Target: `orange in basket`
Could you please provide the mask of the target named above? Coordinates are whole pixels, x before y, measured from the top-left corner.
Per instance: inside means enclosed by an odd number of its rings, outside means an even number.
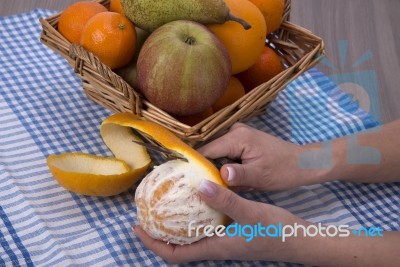
[[[81,40],[81,45],[87,50],[98,56],[101,62],[112,69],[115,69],[127,65],[132,59],[135,53],[136,41],[137,36],[135,27],[131,21],[125,16],[115,12],[102,12],[94,16],[88,21],[83,30]]]
[[[120,1],[121,0],[111,0],[110,3],[110,11],[119,13],[123,15],[125,15],[122,5]]]
[[[208,25],[209,29],[216,34],[228,50],[231,59],[232,67],[232,74],[235,74],[245,70],[255,63],[257,59],[261,54],[265,43],[266,33],[266,27],[265,20],[260,10],[248,0],[224,0],[233,14],[245,20],[251,25],[251,29],[245,30],[242,25],[234,21],[228,21],[223,24],[216,24]]]
[[[223,95],[214,103],[212,107],[215,113],[216,112],[220,110],[233,103],[245,95],[245,90],[242,84],[239,79],[232,75],[229,81],[228,86]]]
[[[278,30],[281,24],[282,20],[282,18],[285,6],[285,1],[283,0],[248,0],[257,6],[260,10],[264,16],[266,22],[267,28],[267,33],[270,33],[275,31]]]
[[[248,69],[243,72],[236,75],[242,83],[246,91],[247,92],[260,85],[268,81],[283,71],[284,69],[283,65],[278,55],[271,47],[265,46],[262,54],[259,58],[255,64]]]
[[[104,6],[99,3],[95,2],[76,2],[68,7],[61,13],[58,24],[58,30],[68,41],[72,43],[79,44],[82,32],[85,25],[90,18],[97,14],[101,12],[106,12],[107,10]]]

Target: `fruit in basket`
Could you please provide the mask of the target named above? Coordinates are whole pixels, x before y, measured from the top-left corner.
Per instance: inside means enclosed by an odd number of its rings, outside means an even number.
[[[250,30],[246,30],[238,24],[230,21],[228,21],[223,24],[216,24],[208,25],[209,29],[215,34],[217,35],[228,51],[232,62],[232,75],[243,71],[255,63],[262,52],[265,42],[267,30],[264,17],[259,9],[252,3],[248,0],[224,0],[233,13],[249,22],[252,26]]]
[[[262,54],[259,58],[255,64],[248,69],[243,72],[236,75],[242,83],[247,93],[256,87],[268,81],[283,71],[284,67],[281,61],[279,56],[271,47],[265,46]]]
[[[176,119],[181,122],[187,125],[192,126],[193,126],[201,122],[212,115],[214,112],[212,107],[211,107],[206,110],[199,113],[187,116],[175,116]]]
[[[204,26],[196,22],[180,20],[168,23],[162,26],[152,33],[145,42],[139,55],[137,66],[137,74],[138,88],[151,103],[169,113],[182,116],[192,115],[208,109],[223,93],[229,81],[231,67],[228,53],[219,40]]]
[[[96,2],[83,2],[77,2],[67,7],[61,14],[59,18],[58,25],[58,30],[68,41],[72,43],[79,44],[83,29],[88,20],[95,15],[101,12],[106,12],[107,10],[104,6]]]
[[[265,19],[267,27],[267,34],[268,34],[277,30],[278,30],[281,24],[285,5],[285,0],[248,0],[250,1],[258,7],[262,13]]]
[[[83,30],[80,43],[84,48],[97,56],[100,60],[103,63],[112,69],[120,68],[128,64],[132,59],[135,53],[136,35],[136,31],[134,26],[130,20],[121,14],[114,12],[103,12],[93,16],[86,24]]]
[[[168,0],[170,1],[156,0],[151,1],[143,0],[121,0],[122,5],[125,13],[133,22],[137,26],[147,31],[153,31],[162,25],[172,21],[181,20],[186,20],[195,21],[203,24],[214,23],[223,23],[226,21],[231,20],[245,28],[252,27],[248,23],[241,18],[234,16],[226,5],[223,0]]]
[[[146,172],[151,162],[150,157],[145,148],[132,142],[132,140],[142,141],[137,136],[133,134],[130,128],[123,123],[119,117],[109,117],[102,123],[101,130],[101,134],[104,141],[113,153],[116,158],[107,158],[79,152],[64,153],[59,155],[50,155],[47,159],[47,163],[50,170],[60,185],[70,191],[80,194],[91,196],[110,196],[119,194],[131,188]],[[128,118],[133,119],[132,115]]]
[[[138,88],[137,81],[137,75],[136,77],[137,71],[137,62],[138,56],[145,41],[148,37],[150,33],[147,32],[141,29],[136,27],[136,33],[137,33],[135,54],[132,60],[125,66],[121,68],[115,69],[115,73],[122,77],[125,81],[126,82],[134,88]]]
[[[229,81],[227,88],[222,96],[214,103],[212,107],[214,111],[215,112],[216,112],[232,104],[245,95],[245,91],[243,86],[241,82],[234,76],[232,76]]]
[[[123,15],[125,15],[122,5],[120,1],[121,0],[111,0],[110,3],[110,10],[111,12],[115,12],[119,13]]]

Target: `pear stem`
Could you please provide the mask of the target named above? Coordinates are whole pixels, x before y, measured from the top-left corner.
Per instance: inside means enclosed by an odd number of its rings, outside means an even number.
[[[230,13],[229,13],[227,17],[227,20],[229,20],[237,22],[241,24],[245,30],[247,30],[251,28],[251,25],[246,21],[245,20]]]

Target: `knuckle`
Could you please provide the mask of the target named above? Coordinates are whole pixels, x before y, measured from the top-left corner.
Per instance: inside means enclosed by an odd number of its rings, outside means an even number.
[[[242,164],[238,164],[238,174],[235,180],[236,180],[236,185],[239,186],[245,186],[247,185],[246,180],[248,177],[246,175],[246,169],[244,165]]]
[[[228,190],[227,190],[225,194],[222,197],[220,204],[221,206],[219,207],[225,211],[230,211],[234,209],[238,206],[238,199],[236,195],[232,191]]]
[[[248,125],[241,123],[237,123],[231,128],[231,132],[237,135],[249,134],[247,133],[251,132],[251,128]]]

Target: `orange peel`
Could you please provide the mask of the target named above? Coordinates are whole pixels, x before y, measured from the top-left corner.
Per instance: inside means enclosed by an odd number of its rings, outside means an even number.
[[[138,117],[130,113],[116,113],[105,119],[103,123],[107,123],[111,121],[121,126],[133,128],[149,136],[160,144],[166,148],[176,151],[185,157],[189,163],[194,163],[194,166],[200,166],[207,174],[207,178],[217,184],[224,186],[226,186],[221,177],[218,169],[213,164],[197,151],[187,144],[166,128],[162,126],[152,122],[139,119]]]
[[[91,196],[111,196],[119,194],[129,189],[139,180],[143,177],[151,163],[151,159],[145,147],[134,143],[132,140],[143,141],[131,130],[134,129],[149,136],[166,148],[174,150],[184,156],[194,166],[199,166],[207,179],[223,186],[226,186],[220,176],[219,170],[209,161],[194,149],[180,139],[168,129],[153,122],[143,120],[131,113],[116,113],[106,118],[102,123],[100,129],[100,133],[105,143],[115,156],[115,158],[109,158],[78,152],[71,152],[58,155],[51,155],[47,157],[47,164],[51,172],[60,185],[68,190],[79,194]]]
[[[129,128],[118,125],[118,121],[110,119],[103,122],[100,128],[101,135],[105,143],[113,153],[116,158],[109,158],[78,152],[65,153],[58,155],[51,155],[47,157],[47,164],[51,172],[59,184],[66,189],[75,193],[90,196],[111,196],[119,194],[131,188],[139,179],[143,177],[151,163],[151,159],[146,149],[142,146],[133,143],[132,140],[141,141]]]

